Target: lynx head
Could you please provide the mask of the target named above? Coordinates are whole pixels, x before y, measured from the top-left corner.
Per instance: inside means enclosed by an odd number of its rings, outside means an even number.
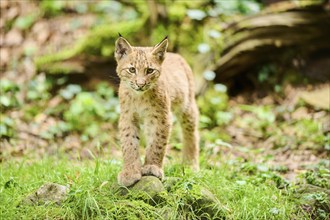
[[[136,91],[142,92],[147,90],[155,84],[161,73],[161,67],[162,63],[165,58],[166,51],[168,44],[167,36],[159,43],[153,47],[135,47],[131,46],[127,40],[121,36],[117,40],[115,46],[115,58],[117,62],[117,73],[121,80],[123,82],[129,87]]]

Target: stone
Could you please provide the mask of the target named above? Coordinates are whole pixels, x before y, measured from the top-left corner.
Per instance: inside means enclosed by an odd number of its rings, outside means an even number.
[[[157,177],[151,176],[143,176],[139,181],[132,186],[128,187],[121,186],[117,184],[116,184],[112,187],[115,191],[117,195],[121,196],[134,195],[141,196],[140,198],[146,202],[150,204],[154,205],[160,202],[162,198],[159,196],[163,193],[167,193],[162,183]],[[132,194],[129,193],[134,193]]]
[[[165,189],[162,183],[157,177],[151,176],[143,176],[140,181],[139,181],[134,185],[131,188],[132,191],[141,191],[145,192],[151,196],[152,197],[161,192],[165,191]]]
[[[22,200],[21,205],[42,205],[47,204],[54,203],[58,205],[61,205],[63,201],[67,198],[67,195],[69,191],[69,187],[54,183],[46,183],[34,192],[27,196],[26,198]]]

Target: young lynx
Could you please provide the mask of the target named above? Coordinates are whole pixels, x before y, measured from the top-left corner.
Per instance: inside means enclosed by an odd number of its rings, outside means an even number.
[[[199,170],[199,145],[198,120],[198,109],[196,105],[194,94],[194,84],[192,71],[186,62],[180,55],[166,52],[168,44],[167,37],[154,47],[132,47],[127,40],[120,36],[116,42],[115,56],[117,63],[117,73],[121,80],[119,90],[119,95],[121,111],[119,124],[121,145],[123,153],[123,168],[118,177],[119,184],[129,186],[140,180],[143,175],[152,175],[161,179],[164,177],[163,168],[163,161],[170,136],[171,126],[171,112],[175,113],[176,116],[181,125],[183,133],[183,161],[195,170]],[[141,163],[139,153],[139,124],[143,124],[142,128],[146,137],[147,145],[144,164]]]

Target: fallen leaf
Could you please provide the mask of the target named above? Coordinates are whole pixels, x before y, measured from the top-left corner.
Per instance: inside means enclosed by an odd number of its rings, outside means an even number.
[[[327,85],[319,89],[314,90],[300,93],[299,97],[305,101],[305,102],[314,107],[324,109],[330,109],[330,84]]]

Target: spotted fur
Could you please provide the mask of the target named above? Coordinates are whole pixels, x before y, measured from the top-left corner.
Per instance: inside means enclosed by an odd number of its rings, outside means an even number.
[[[119,93],[121,112],[119,125],[120,133],[120,138],[123,155],[123,168],[118,177],[119,184],[129,186],[140,180],[143,175],[152,175],[157,177],[162,180],[164,176],[163,169],[163,162],[169,140],[172,124],[171,116],[173,112],[181,124],[183,136],[183,162],[191,166],[194,170],[199,170],[199,155],[198,110],[195,100],[193,74],[190,68],[186,62],[180,55],[166,52],[168,43],[167,37],[154,47],[132,47],[126,39],[120,36],[116,42],[115,57],[117,61],[117,73],[121,80],[119,89]],[[147,143],[146,153],[144,163],[141,162],[139,152],[139,134],[140,124],[146,137]]]

